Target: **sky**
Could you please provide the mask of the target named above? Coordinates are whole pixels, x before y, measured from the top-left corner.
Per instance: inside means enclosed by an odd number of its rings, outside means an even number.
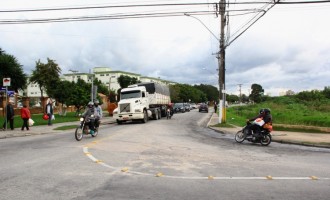
[[[219,50],[220,18],[213,14],[205,15],[192,15],[196,11],[215,11],[214,5],[188,6],[133,7],[98,9],[59,10],[54,11],[32,12],[3,12],[8,11],[27,9],[61,8],[91,6],[138,5],[144,4],[179,3],[216,3],[220,1],[202,0],[157,0],[100,0],[96,1],[90,0],[32,0],[28,1],[20,0],[0,1],[0,48],[9,54],[15,56],[26,74],[30,74],[34,70],[37,60],[46,63],[48,58],[55,60],[61,68],[63,74],[68,73],[70,69],[88,73],[93,67],[108,67],[114,70],[119,70],[186,84],[209,84],[218,87],[218,63],[216,55]],[[330,3],[310,4],[276,5],[272,8],[236,39],[256,13],[234,12],[235,9],[261,8],[267,4],[231,4],[227,9],[231,15],[227,19],[226,33],[227,43],[232,42],[226,49],[226,91],[230,94],[239,95],[239,84],[242,93],[248,95],[252,84],[256,83],[262,86],[266,94],[277,96],[282,92],[291,90],[297,93],[303,91],[315,89],[323,90],[325,86],[329,86],[330,68],[330,28],[327,23],[330,18]],[[3,24],[7,20],[62,18],[62,17],[106,15],[113,14],[131,14],[137,12],[144,13],[167,12],[179,12],[177,17],[164,17],[125,19],[113,19],[93,21],[11,24]],[[228,2],[259,2],[262,0],[232,0]],[[183,12],[190,13],[193,17],[185,16]],[[296,0],[284,0],[281,2],[292,2]],[[261,2],[270,2],[270,0],[264,0]],[[270,6],[262,8],[267,10]]]

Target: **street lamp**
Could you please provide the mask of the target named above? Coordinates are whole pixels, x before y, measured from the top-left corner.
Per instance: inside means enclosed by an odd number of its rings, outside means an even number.
[[[224,36],[223,32],[224,22],[223,15],[221,15],[221,32],[220,39],[218,39],[214,33],[199,19],[189,14],[185,13],[183,14],[186,16],[191,17],[199,21],[211,34],[215,37],[219,44],[219,51],[217,57],[218,61],[218,65],[219,89],[219,103],[221,107],[221,111],[219,108],[219,123],[224,122],[226,122],[226,108],[225,104],[226,100],[225,87],[225,53]],[[222,102],[221,104],[221,100],[222,98]]]

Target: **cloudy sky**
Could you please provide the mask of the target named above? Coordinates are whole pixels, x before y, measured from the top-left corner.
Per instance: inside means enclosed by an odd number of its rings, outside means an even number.
[[[215,54],[219,51],[219,42],[215,37],[219,38],[220,28],[220,19],[214,14],[215,8],[212,4],[220,1],[202,0],[153,0],[59,0],[55,1],[47,0],[32,0],[28,1],[20,0],[0,1],[0,48],[10,54],[15,56],[28,75],[35,67],[35,62],[40,59],[43,63],[48,58],[55,60],[61,68],[63,73],[68,73],[70,69],[82,72],[87,72],[94,67],[109,67],[113,70],[120,70],[182,83],[193,84],[211,84],[217,86],[218,82],[217,61]],[[242,84],[242,93],[248,94],[251,84],[256,83],[261,85],[267,94],[277,96],[281,92],[288,90],[299,92],[304,90],[319,89],[329,86],[330,68],[330,29],[327,22],[330,17],[330,3],[310,4],[276,5],[240,36],[233,41],[247,26],[259,16],[253,9],[259,9],[268,10],[271,5],[264,3],[258,4],[231,4],[227,9],[230,15],[226,29],[227,42],[234,41],[226,49],[226,90],[232,94],[238,94],[238,84]],[[144,14],[169,13],[175,13],[179,16],[166,17],[119,19],[112,19],[92,21],[76,21],[64,22],[12,24],[21,20],[33,20],[40,19],[45,20],[71,17],[95,17]],[[181,3],[210,3],[210,5],[185,5],[137,7],[132,5],[178,4]],[[244,2],[274,2],[269,0],[230,0],[231,3]],[[209,15],[193,15],[195,11],[209,12]],[[55,9],[46,11],[36,12],[21,10]],[[94,7],[98,9],[69,9],[68,8]],[[282,2],[293,2],[296,0],[282,0]],[[190,13],[193,17],[186,16],[182,13]],[[111,7],[111,6],[127,5],[125,7]],[[105,6],[109,8],[99,8]]]

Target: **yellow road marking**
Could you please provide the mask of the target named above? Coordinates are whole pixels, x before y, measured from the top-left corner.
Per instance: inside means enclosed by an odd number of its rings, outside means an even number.
[[[156,174],[156,177],[160,177],[163,176],[163,173],[160,172]]]
[[[208,176],[208,180],[330,180],[330,178],[320,178],[315,176],[303,177],[273,177],[269,175],[265,177],[221,177],[211,176],[212,175]],[[108,137],[97,141],[93,141],[90,143],[84,146],[83,150],[84,154],[90,158],[90,159],[96,163],[99,163],[104,166],[110,168],[117,169],[117,171],[126,172],[133,174],[144,175],[148,176],[152,176],[154,175],[148,173],[144,173],[135,171],[131,171],[126,167],[125,167],[120,170],[116,167],[111,166],[106,164],[101,160],[96,159],[88,150],[89,147],[94,145],[101,141],[106,140],[115,135],[112,135]],[[166,176],[162,173],[160,172],[153,176],[157,177],[177,178],[184,179],[196,179],[200,180],[204,179],[205,181],[205,177],[194,177],[174,176]]]
[[[127,172],[128,170],[128,168],[126,167],[120,170],[123,172]]]

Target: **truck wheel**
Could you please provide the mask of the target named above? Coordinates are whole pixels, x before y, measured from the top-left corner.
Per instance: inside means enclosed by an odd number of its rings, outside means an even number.
[[[144,118],[142,119],[142,123],[146,123],[148,121],[148,117],[147,112],[148,111],[144,110]]]
[[[116,122],[117,120],[117,124],[120,124],[118,125],[122,124],[122,121],[121,121],[117,119]]]

